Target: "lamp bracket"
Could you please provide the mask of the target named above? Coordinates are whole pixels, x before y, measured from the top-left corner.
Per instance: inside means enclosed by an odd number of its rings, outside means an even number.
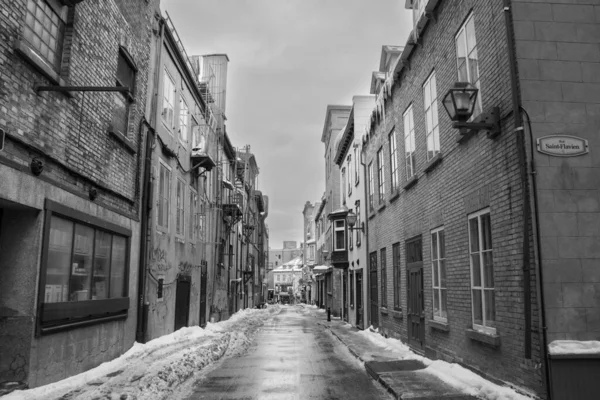
[[[452,126],[456,129],[460,129],[461,135],[472,134],[482,130],[488,131],[488,138],[496,138],[501,133],[500,122],[500,114],[499,107],[494,107],[493,109],[477,118],[477,122],[454,122]]]

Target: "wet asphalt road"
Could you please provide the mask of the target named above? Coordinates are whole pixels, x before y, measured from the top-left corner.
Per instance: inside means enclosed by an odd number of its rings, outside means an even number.
[[[185,399],[234,399],[238,400],[263,399],[391,399],[390,395],[378,384],[369,377],[361,364],[348,352],[347,348],[321,326],[317,324],[317,320],[309,314],[303,315],[293,305],[286,308],[259,332],[249,350],[243,355],[227,359],[215,369],[194,384],[194,392]]]

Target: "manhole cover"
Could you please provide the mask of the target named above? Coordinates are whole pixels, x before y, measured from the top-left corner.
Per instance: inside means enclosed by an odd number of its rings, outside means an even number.
[[[375,373],[380,373],[398,371],[410,371],[419,370],[427,367],[421,362],[416,360],[399,360],[397,361],[376,361],[366,362],[365,365]]]

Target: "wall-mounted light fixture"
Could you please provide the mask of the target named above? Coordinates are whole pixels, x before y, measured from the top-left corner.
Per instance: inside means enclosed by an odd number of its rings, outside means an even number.
[[[353,228],[357,221],[357,217],[356,214],[351,211],[349,211],[346,217],[346,220],[348,227],[349,230],[359,230],[364,233],[364,222],[361,222],[361,223],[360,227]]]
[[[453,123],[453,128],[458,129],[463,136],[472,131],[476,132],[482,130],[487,130],[489,137],[493,138],[500,134],[500,122],[499,107],[495,107],[489,112],[483,113],[477,118],[478,122],[467,122],[473,114],[477,99],[478,89],[468,82],[456,82],[453,87],[449,89],[443,99],[443,104],[445,109]]]

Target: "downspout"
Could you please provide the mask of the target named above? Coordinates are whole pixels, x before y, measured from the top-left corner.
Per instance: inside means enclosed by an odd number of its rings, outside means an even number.
[[[152,153],[155,136],[155,131],[152,124],[143,117],[140,123],[140,132],[143,125],[146,125],[148,132],[146,139],[144,173],[142,187],[142,193],[140,231],[140,247],[138,273],[138,304],[136,336],[136,341],[140,343],[145,343],[146,337],[148,318],[148,305],[146,301],[147,264],[149,235],[148,230],[148,225],[149,214],[152,208],[152,199],[153,187],[151,183],[151,175]],[[160,62],[164,29],[164,21],[161,17],[159,20],[159,45],[156,49],[155,61],[154,65],[158,66]],[[158,85],[156,85],[154,95],[152,99],[151,112],[151,119],[154,124],[156,118]],[[158,83],[159,76],[158,72],[160,68],[155,68],[154,79],[155,84]]]
[[[365,255],[365,262],[363,267],[364,271],[363,276],[363,285],[364,287],[366,281],[366,288],[370,288],[370,270],[369,259],[370,261],[369,252],[369,244],[368,235],[369,229],[367,209],[368,211],[368,191],[367,168],[365,161],[366,156],[365,145],[363,142],[360,150],[361,158],[360,163],[363,168],[363,186],[365,203],[363,206],[364,222],[364,242],[366,252]],[[366,290],[366,296],[363,288],[360,288],[363,292],[361,296],[362,300],[367,299],[368,306],[363,300],[363,329],[365,329],[367,324],[366,318],[367,314],[367,310],[369,310],[369,322],[371,321],[370,308],[370,291]]]
[[[512,17],[512,12],[510,0],[504,0],[504,11],[511,82],[513,110],[515,118],[515,129],[520,171],[524,197],[523,208],[523,263],[524,285],[525,327],[525,357],[530,360],[532,355],[531,336],[531,280],[530,273],[529,220],[536,227],[532,238],[536,242],[535,247],[536,288],[540,317],[539,321],[540,327],[542,358],[545,363],[544,368],[547,398],[551,399],[549,364],[547,348],[547,337],[545,317],[545,304],[542,283],[541,247],[539,233],[539,216],[533,147],[533,139],[529,117],[528,115],[531,152],[531,172],[534,214],[531,213],[531,201],[528,172],[527,153],[519,93],[517,69],[516,50]]]

